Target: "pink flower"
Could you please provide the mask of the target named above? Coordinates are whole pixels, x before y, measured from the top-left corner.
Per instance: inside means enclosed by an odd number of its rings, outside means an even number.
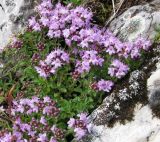
[[[45,17],[41,17],[41,19],[39,20],[42,24],[44,26],[48,26],[50,21],[49,20],[49,19]]]
[[[67,123],[70,128],[73,128],[75,124],[75,119],[74,118],[70,118],[70,119]]]
[[[84,137],[86,134],[86,130],[79,128],[75,128],[74,131],[76,133],[75,136],[77,140],[83,139],[81,138]]]
[[[29,24],[30,27],[36,26],[34,25],[37,23],[35,17],[32,17],[28,20]]]
[[[114,84],[112,81],[106,81],[102,79],[99,81],[98,80],[97,86],[100,92],[101,91],[110,92],[110,91],[112,88]]]
[[[87,124],[88,122],[87,113],[81,113],[76,116],[80,117],[78,118]]]
[[[37,23],[31,28],[35,31],[41,31],[41,27],[39,23]]]
[[[111,76],[114,76],[118,78],[121,78],[127,74],[129,70],[129,67],[123,63],[116,59],[112,62],[112,63],[108,70],[108,74]]]
[[[47,122],[44,116],[42,116],[40,120],[40,123],[44,125],[47,125]]]
[[[49,142],[57,142],[52,136]]]
[[[44,103],[50,103],[51,102],[51,98],[47,96],[42,99],[44,99]]]
[[[35,68],[37,72],[38,72],[40,76],[46,78],[50,75],[51,72],[51,70],[53,74],[54,72],[54,70],[48,65],[43,61],[40,61],[40,62],[39,66],[36,66]]]
[[[91,127],[92,129],[91,125],[92,126],[89,122],[88,118],[87,117],[87,113],[81,113],[76,116],[80,117],[76,119],[72,118],[71,117],[67,124],[69,125],[67,126],[74,129],[76,139],[79,140],[86,135],[86,134],[91,132]]]
[[[46,133],[42,134],[39,134],[39,138],[38,136],[37,141],[42,142],[46,142],[48,140],[47,137]]]
[[[64,31],[63,29],[63,36],[66,38],[68,38],[70,34],[70,30],[69,29],[65,29]]]

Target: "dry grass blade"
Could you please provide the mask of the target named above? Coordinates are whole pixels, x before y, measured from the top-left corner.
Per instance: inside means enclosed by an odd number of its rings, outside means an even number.
[[[112,0],[112,3],[114,15],[115,15],[116,11],[115,8],[115,4],[114,0]]]
[[[6,97],[6,101],[8,105],[9,114],[11,117],[11,108],[12,102],[14,98],[13,97],[13,92],[16,86],[16,84],[14,84],[7,94]]]
[[[119,5],[117,9],[114,13],[109,19],[106,23],[105,26],[109,26],[108,25],[116,16],[122,6],[125,1],[126,0],[121,0],[118,5]],[[113,1],[115,0],[111,0]]]

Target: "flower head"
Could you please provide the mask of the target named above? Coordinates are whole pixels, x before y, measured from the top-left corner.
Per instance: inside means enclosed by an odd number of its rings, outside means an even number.
[[[127,74],[129,70],[129,67],[123,63],[116,59],[112,62],[111,67],[109,67],[108,72],[110,75],[110,76],[114,76],[118,78],[121,78]]]

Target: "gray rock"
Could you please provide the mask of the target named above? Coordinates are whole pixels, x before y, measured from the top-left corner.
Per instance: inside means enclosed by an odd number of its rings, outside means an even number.
[[[156,34],[155,28],[159,25],[160,25],[160,1],[158,0],[156,0],[151,3],[145,5],[141,5],[135,6],[130,8],[121,15],[113,20],[110,24],[109,26],[110,30],[122,40],[125,41],[132,41],[136,39],[137,37],[141,36],[145,38],[153,40]]]
[[[83,140],[83,142],[159,142],[160,136],[160,119],[153,117],[152,112],[148,105],[144,106],[140,105],[137,105],[134,109],[134,114],[133,121],[129,122],[128,121],[125,125],[118,123],[117,122],[113,128],[108,127],[104,125],[98,126],[93,125],[92,131],[93,131],[89,137]]]
[[[157,108],[155,107],[159,108],[160,106],[160,88],[156,89],[153,89],[155,90],[151,91],[149,100],[150,106],[153,108]]]
[[[38,0],[1,0],[0,3],[0,51],[7,45],[10,39],[10,38],[13,34],[17,34],[18,32],[22,32],[24,29],[26,22],[29,17],[30,16],[34,14],[34,3]]]
[[[157,63],[157,67],[156,71],[152,72],[152,74],[148,80],[147,81],[148,97],[149,103],[151,107],[152,108],[160,111],[160,62]]]

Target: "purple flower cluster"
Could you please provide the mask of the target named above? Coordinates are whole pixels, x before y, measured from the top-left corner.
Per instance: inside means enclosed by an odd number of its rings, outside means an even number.
[[[111,81],[107,80],[107,81],[103,79],[100,80],[100,81],[92,83],[91,86],[92,89],[100,91],[109,92],[110,92],[112,88],[114,85],[115,84]]]
[[[35,31],[41,31],[41,27],[39,23],[37,22],[35,17],[31,17],[31,19],[29,19],[28,23],[29,21],[29,27],[33,27],[31,28]]]
[[[37,7],[37,11],[39,12],[40,17],[36,19],[37,18],[33,17],[29,20],[29,25],[32,29],[36,31],[41,29],[41,27],[44,28],[48,27],[48,33],[47,35],[51,38],[58,38],[62,37],[65,39],[67,46],[71,46],[72,42],[76,42],[78,46],[82,47],[83,48],[89,48],[93,49],[97,48],[104,47],[104,50],[110,55],[117,54],[126,58],[130,56],[132,58],[137,58],[140,54],[141,49],[148,50],[151,45],[152,44],[148,41],[141,38],[137,39],[134,43],[123,43],[119,40],[110,32],[101,28],[100,27],[99,29],[97,25],[92,24],[92,20],[93,14],[87,9],[80,6],[75,8],[71,8],[71,5],[65,6],[64,6],[59,3],[54,7],[51,2],[50,0],[43,0],[41,4]]]
[[[57,70],[57,69],[61,67],[67,63],[69,63],[69,56],[65,51],[59,49],[52,51],[49,55],[48,54],[46,58],[43,62],[42,59],[39,63],[39,64],[40,65],[35,67],[37,71],[40,75],[40,76],[45,78],[51,75],[51,74],[55,74]]]
[[[23,42],[19,39],[17,37],[13,37],[13,38],[9,46],[9,48],[14,48],[19,49],[23,46]]]
[[[14,142],[12,141],[19,142],[56,142],[59,140],[65,139],[64,138],[64,134],[63,130],[60,129],[55,127],[54,124],[51,128],[49,125],[43,116],[42,116],[40,120],[33,118],[32,119],[30,122],[26,123],[22,122],[23,121],[19,118],[21,117],[16,118],[13,125],[13,129],[12,132],[6,131],[0,134],[0,142]],[[54,130],[53,128],[54,126]]]
[[[33,113],[42,113],[44,115],[56,117],[59,114],[60,110],[56,107],[56,103],[51,99],[49,97],[45,97],[42,99],[39,98],[35,96],[33,96],[32,99],[28,99],[28,98],[21,99],[17,101],[15,100],[13,101],[13,105],[11,111],[11,113],[14,117],[17,113],[21,113],[29,115]]]
[[[89,72],[89,71],[91,67],[91,65],[93,65],[102,66],[102,65],[104,61],[104,59],[99,56],[97,51],[93,50],[89,50],[91,51],[84,51],[81,56],[82,60],[83,61],[80,61],[78,60],[75,66],[75,72],[78,72],[76,73],[81,74],[85,72]]]
[[[29,21],[29,25],[32,29],[36,31],[38,29],[39,31],[41,27],[47,27],[48,29],[48,34],[47,34],[50,38],[57,37],[64,37],[66,42],[69,46],[71,44],[72,38],[76,40],[76,35],[79,29],[86,27],[90,24],[90,21],[92,17],[92,13],[90,12],[86,9],[82,7],[77,7],[74,9],[70,9],[71,5],[66,6],[68,7],[62,6],[59,2],[54,8],[52,4],[51,5],[51,0],[45,1],[47,0],[43,0],[41,4],[36,8],[40,15],[40,18],[36,21],[34,17],[32,17]],[[71,36],[74,35],[75,37]]]
[[[13,105],[11,109],[11,114],[13,117],[13,123],[12,132],[6,131],[4,133],[0,132],[0,142],[14,142],[12,141],[21,142],[36,142],[34,141],[41,142],[56,142],[60,140],[64,139],[64,131],[56,127],[55,125],[51,126],[50,125],[48,121],[48,118],[55,118],[59,114],[59,110],[56,106],[56,104],[51,98],[47,97],[43,97],[43,99],[34,96],[32,99],[25,99],[15,100],[13,101]],[[24,117],[26,117],[31,118],[26,121],[28,122],[24,122]]]
[[[129,70],[129,67],[117,59],[115,59],[111,64],[111,65],[108,69],[108,74],[113,77],[121,78],[127,74]]]
[[[80,118],[76,119],[74,118],[70,118],[69,122],[68,120],[68,127],[74,129],[76,139],[79,140],[86,135],[86,134],[91,132],[91,123],[90,125],[89,121],[87,117],[87,114],[86,113],[83,113],[76,115]]]
[[[29,21],[29,25],[34,31],[38,31],[45,27],[49,30],[47,35],[51,38],[64,38],[67,45],[71,46],[73,42],[77,44],[83,51],[77,49],[77,53],[81,59],[76,59],[77,61],[75,66],[75,70],[73,73],[74,78],[85,72],[89,72],[91,65],[97,65],[101,66],[104,61],[103,57],[99,57],[101,53],[107,53],[110,55],[115,55],[120,57],[136,59],[141,56],[141,50],[148,50],[151,45],[150,41],[139,38],[133,42],[127,42],[123,43],[110,32],[109,31],[99,27],[92,23],[92,19],[93,15],[89,10],[80,6],[72,9],[71,5],[64,6],[59,3],[53,7],[51,0],[43,0],[41,4],[36,7],[36,9],[39,13],[39,17],[32,17]],[[42,60],[39,65],[36,69],[40,74],[40,76],[47,77],[51,74],[55,73],[55,66],[61,67],[59,60],[52,63],[51,65]],[[117,69],[110,68],[109,74],[116,77],[120,78],[129,70],[122,64],[117,64],[112,66]]]
[[[80,6],[73,8],[70,3],[67,7],[59,3],[54,6],[50,0],[42,0],[42,3],[36,7],[37,13],[38,11],[38,16],[29,18],[29,26],[32,30],[36,31],[40,31],[44,29],[47,31],[47,36],[50,38],[62,38],[69,47],[76,45],[77,47],[68,49],[71,50],[70,55],[72,57],[73,53],[77,55],[73,57],[75,61],[76,61],[74,65],[74,71],[72,72],[72,76],[75,80],[82,74],[90,71],[91,67],[96,65],[102,67],[105,60],[104,60],[107,56],[118,57],[122,60],[127,58],[134,59],[138,59],[141,55],[142,50],[148,51],[151,46],[151,42],[140,37],[133,42],[123,42],[114,36],[110,31],[100,27],[92,22],[93,17],[93,13],[86,8]],[[54,52],[56,51],[52,51],[47,57],[44,61],[40,61],[39,66],[35,67],[40,76],[45,77],[45,78],[55,73],[57,69],[66,63],[69,63],[69,56],[66,52],[66,55],[63,55],[64,58],[59,57],[55,57]],[[127,74],[129,70],[128,66],[118,60],[114,60],[110,67],[108,69],[108,73],[110,76],[120,78]],[[95,88],[100,91],[104,91],[108,92],[111,88],[113,86],[111,82],[102,80],[98,82],[100,83],[95,83]],[[40,44],[38,47],[39,50],[44,49],[43,45]]]
[[[12,133],[6,130],[4,130],[2,131],[1,129],[0,136],[0,142],[13,142],[15,139],[15,137],[11,134]]]
[[[135,59],[139,58],[141,56],[141,52],[142,50],[146,50],[147,52],[151,46],[151,42],[149,40],[145,40],[145,39],[141,37],[137,38],[134,42],[124,42],[124,43],[119,40],[119,39],[115,37],[111,34],[110,35],[107,40],[106,39],[103,43],[105,48],[106,48],[106,52],[110,55],[118,55],[120,57]]]

